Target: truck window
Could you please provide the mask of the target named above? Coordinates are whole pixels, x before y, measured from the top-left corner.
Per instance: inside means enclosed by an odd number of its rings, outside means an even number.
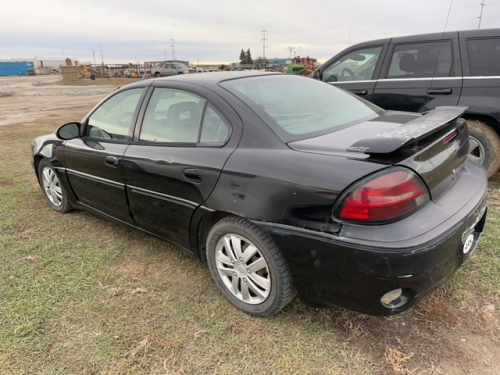
[[[453,62],[451,41],[444,41],[442,42],[433,42],[404,44],[396,45],[393,52],[387,78],[392,79],[417,78],[436,77],[448,77],[452,75]]]
[[[326,82],[370,80],[373,78],[373,74],[382,49],[382,46],[357,50],[349,53],[333,63],[332,65],[323,71],[322,77],[322,81]]]
[[[487,39],[471,39],[467,40],[467,49],[470,67],[472,76],[500,76],[500,38],[491,38]]]

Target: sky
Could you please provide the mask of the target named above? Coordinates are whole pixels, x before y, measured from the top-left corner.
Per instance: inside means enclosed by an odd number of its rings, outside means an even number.
[[[0,59],[19,58],[35,58],[48,60],[69,58],[83,62],[101,62],[101,45],[104,63],[132,63],[176,58],[202,64],[238,62],[241,49],[250,49],[253,59],[263,56],[262,29],[267,30],[265,58],[283,58],[291,55],[312,56],[323,62],[350,45],[369,40],[406,35],[456,30],[478,29],[481,1],[485,3],[480,29],[500,27],[500,0],[318,0],[308,2],[303,0],[261,0],[239,1],[213,0],[107,0],[103,1],[85,0],[32,0],[10,1],[2,4],[0,15]],[[174,40],[174,54],[172,50],[170,38]],[[288,47],[294,47],[291,53]]]

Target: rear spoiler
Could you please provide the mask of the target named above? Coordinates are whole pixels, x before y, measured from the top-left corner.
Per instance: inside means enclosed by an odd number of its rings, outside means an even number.
[[[358,152],[369,154],[383,154],[392,152],[404,146],[409,145],[443,128],[450,122],[458,118],[466,111],[468,107],[459,107],[443,106],[424,113],[419,117],[403,125],[365,139],[356,142],[346,149],[347,151]]]

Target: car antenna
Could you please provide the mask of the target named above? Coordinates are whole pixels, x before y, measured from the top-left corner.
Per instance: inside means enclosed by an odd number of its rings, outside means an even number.
[[[431,88],[433,87],[434,79],[435,79],[436,71],[441,53],[443,44],[443,41],[441,41],[440,44],[439,50],[435,64],[433,68],[431,83]],[[450,5],[448,11],[446,20],[442,36],[442,39],[444,40],[445,35],[450,15],[454,0],[450,0]],[[453,63],[450,69],[450,71],[453,66]]]

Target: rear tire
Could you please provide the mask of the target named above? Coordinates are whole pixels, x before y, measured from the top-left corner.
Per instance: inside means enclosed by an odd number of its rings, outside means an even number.
[[[466,120],[469,128],[470,139],[469,158],[483,165],[487,172],[488,179],[489,178],[494,175],[500,167],[500,139],[496,131],[484,123],[476,120]]]
[[[233,305],[244,312],[254,316],[265,317],[275,315],[293,299],[295,293],[289,269],[282,254],[271,237],[264,231],[256,225],[240,217],[234,216],[229,216],[216,223],[208,235],[207,246],[207,254],[208,264],[213,278],[218,288]]]
[[[51,208],[58,212],[64,213],[74,210],[67,197],[67,195],[55,171],[50,163],[46,159],[42,159],[38,166],[38,173],[42,190]]]
[[[154,76],[156,77],[154,78],[158,78],[162,76],[161,75],[159,72],[156,72]]]

